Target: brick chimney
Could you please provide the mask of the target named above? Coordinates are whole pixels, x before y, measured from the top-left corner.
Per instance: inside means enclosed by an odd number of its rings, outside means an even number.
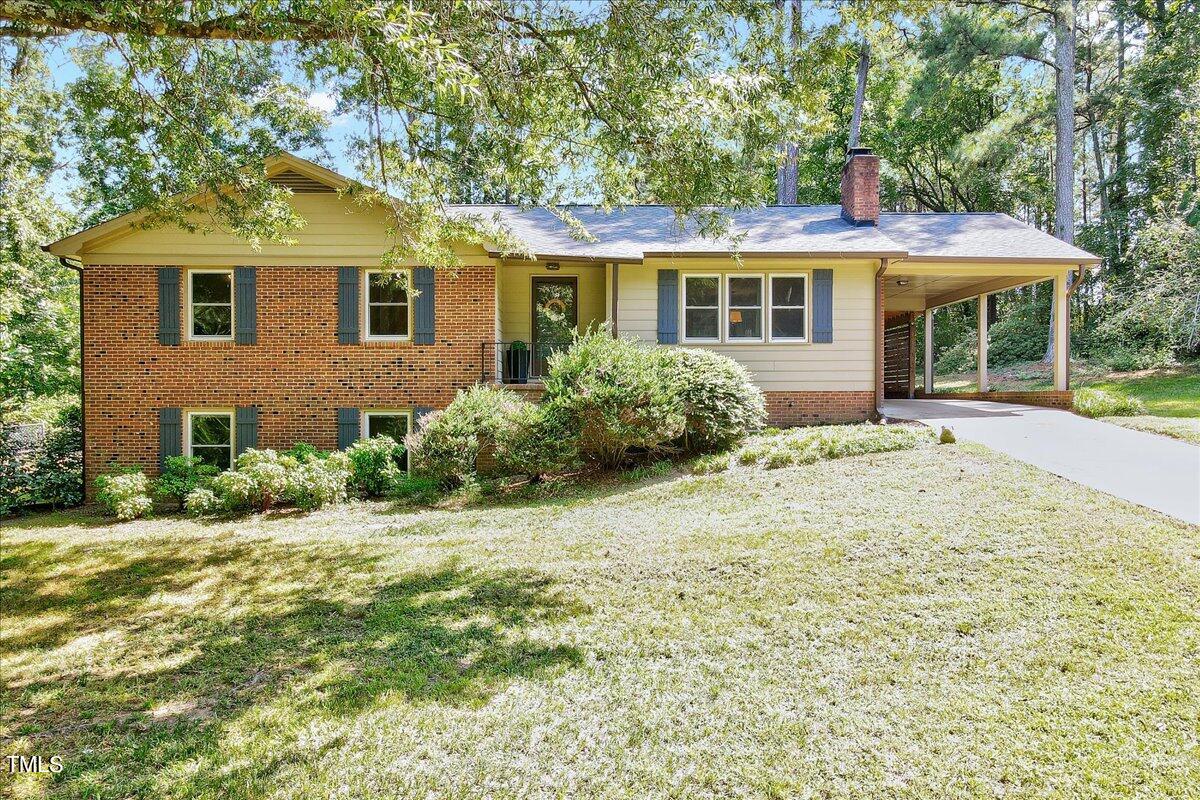
[[[879,222],[880,206],[879,171],[880,160],[878,156],[874,155],[870,148],[856,147],[849,150],[847,160],[844,166],[841,181],[841,195],[842,217],[852,225],[875,225]]]

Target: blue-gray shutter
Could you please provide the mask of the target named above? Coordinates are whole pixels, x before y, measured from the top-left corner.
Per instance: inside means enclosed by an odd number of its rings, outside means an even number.
[[[339,344],[357,344],[360,340],[360,307],[359,270],[354,267],[340,267],[338,275],[338,338]]]
[[[239,455],[249,448],[258,448],[258,407],[249,407],[236,407],[235,414],[236,430],[235,435],[236,451]]]
[[[236,343],[242,345],[252,345],[257,343],[256,328],[256,270],[252,267],[236,267],[234,271],[235,297],[235,307],[234,314],[236,326],[235,337]]]
[[[428,267],[419,267],[412,270],[413,287],[417,293],[413,300],[414,306],[414,320],[413,343],[418,344],[433,344],[435,340],[435,303],[434,270]]]
[[[180,269],[172,267],[158,268],[158,309],[159,315],[158,340],[161,345],[176,346],[180,345]]]
[[[413,430],[419,430],[422,426],[421,422],[424,417],[433,411],[432,407],[424,406],[416,406],[413,410]]]
[[[813,288],[812,295],[813,311],[812,315],[813,335],[813,343],[833,343],[833,269],[814,269],[813,274]]]
[[[345,450],[361,438],[360,431],[360,416],[359,409],[342,407],[337,409],[338,441],[338,450]]]
[[[679,321],[678,284],[678,270],[672,269],[659,269],[658,274],[658,282],[657,341],[662,344],[677,344],[679,339],[678,330]]]
[[[160,470],[165,467],[166,459],[173,456],[178,456],[182,454],[182,410],[178,408],[159,408],[159,431],[160,435],[159,464]]]

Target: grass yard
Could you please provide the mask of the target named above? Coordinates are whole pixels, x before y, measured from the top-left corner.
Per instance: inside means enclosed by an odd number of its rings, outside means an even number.
[[[353,504],[308,515],[285,513],[209,524],[174,518],[115,524],[81,514],[38,516],[3,524],[3,731],[7,752],[62,756],[67,769],[57,776],[0,776],[13,797],[128,798],[809,797],[813,798],[1194,797],[1200,773],[1200,531],[971,446],[959,443],[768,468],[755,464],[706,475],[657,474],[638,484],[617,480],[586,492],[560,488],[461,510],[398,510],[385,504]]]

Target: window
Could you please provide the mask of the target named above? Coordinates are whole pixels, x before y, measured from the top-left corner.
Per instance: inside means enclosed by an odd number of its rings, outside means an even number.
[[[713,275],[684,275],[683,280],[684,328],[684,341],[720,341],[720,277]]]
[[[373,438],[377,436],[388,436],[402,445],[411,427],[411,411],[368,411],[363,414],[363,422],[362,427],[366,438]],[[407,470],[408,466],[407,451],[401,456],[399,466]]]
[[[729,341],[762,340],[763,334],[763,279],[761,275],[750,276],[736,275],[728,275],[727,337]]]
[[[408,271],[392,272],[373,270],[364,272],[365,292],[367,300],[365,310],[365,330],[368,339],[379,339],[400,340],[409,338],[410,306],[408,289],[410,278]]]
[[[189,336],[194,339],[233,339],[233,270],[190,270],[188,286]]]
[[[806,300],[807,278],[803,275],[773,275],[770,280],[771,330],[770,335],[772,340],[789,341],[807,341],[806,314]]]
[[[187,416],[187,432],[186,436],[187,454],[196,458],[205,463],[214,465],[223,470],[230,469],[233,464],[234,451],[233,442],[233,412],[217,412],[205,411],[203,412],[189,412]]]

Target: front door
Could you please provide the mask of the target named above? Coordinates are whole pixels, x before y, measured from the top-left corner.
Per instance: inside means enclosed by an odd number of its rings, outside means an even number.
[[[532,288],[532,341],[531,376],[538,377],[544,376],[549,356],[557,350],[569,345],[577,329],[578,319],[577,294],[577,279],[572,276],[556,277],[534,277]]]

